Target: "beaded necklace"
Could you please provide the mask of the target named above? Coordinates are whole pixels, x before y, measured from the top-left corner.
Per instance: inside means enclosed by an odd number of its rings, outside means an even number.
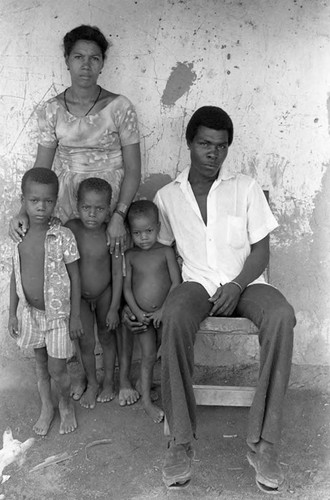
[[[98,101],[100,97],[102,90],[101,86],[100,88],[99,86],[99,91],[97,96],[94,102],[90,108],[86,113],[84,116],[87,116],[91,111],[94,107]],[[63,97],[64,99],[64,103],[67,111],[71,114],[71,113],[68,106],[66,99],[66,94],[68,89],[65,89]]]

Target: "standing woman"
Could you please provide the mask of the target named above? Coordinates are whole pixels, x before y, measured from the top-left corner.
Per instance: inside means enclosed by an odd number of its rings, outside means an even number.
[[[48,100],[42,107],[38,115],[39,131],[38,149],[34,167],[53,168],[58,175],[60,187],[56,214],[64,224],[70,218],[78,217],[76,202],[76,196],[79,184],[84,179],[90,177],[99,177],[108,181],[112,187],[111,217],[107,229],[107,238],[111,253],[124,252],[126,243],[126,232],[124,222],[127,210],[139,187],[141,175],[141,165],[137,116],[133,105],[125,96],[112,93],[98,85],[98,78],[103,68],[109,43],[99,29],[88,25],[81,25],[66,34],[63,41],[65,62],[71,78],[71,86],[59,95]],[[20,242],[28,228],[28,219],[22,208],[20,212],[10,221],[9,234],[14,241]],[[124,372],[119,398],[121,405],[134,403],[138,398],[137,392],[132,389]],[[75,400],[79,398],[81,394],[76,394]],[[128,366],[124,361],[125,371]]]
[[[82,25],[67,33],[64,38],[64,56],[71,79],[71,85],[63,92],[45,103],[39,113],[39,140],[35,167],[53,168],[59,176],[60,187],[57,213],[63,224],[69,219],[78,216],[76,206],[76,195],[79,183],[84,179],[90,177],[99,177],[108,181],[113,188],[112,215],[108,225],[107,234],[111,252],[124,250],[126,239],[124,220],[127,210],[135,195],[140,184],[141,168],[138,125],[136,113],[133,104],[125,97],[111,92],[101,87],[97,82],[104,65],[108,43],[105,37],[97,27]],[[23,237],[28,225],[26,215],[21,211],[19,215],[13,218],[10,225],[10,236],[17,242]]]

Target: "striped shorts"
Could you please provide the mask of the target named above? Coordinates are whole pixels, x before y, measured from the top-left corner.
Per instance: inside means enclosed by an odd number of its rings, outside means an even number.
[[[30,306],[23,306],[19,330],[20,336],[17,341],[18,346],[23,349],[31,348],[35,349],[45,347],[49,356],[59,359],[63,359],[71,357],[74,351],[73,343],[69,336],[69,318],[58,318],[47,321],[45,311],[40,310]]]

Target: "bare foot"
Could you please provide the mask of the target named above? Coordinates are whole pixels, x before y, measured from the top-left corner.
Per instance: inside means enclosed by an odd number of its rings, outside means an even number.
[[[76,401],[78,401],[86,390],[86,382],[82,381],[81,382],[73,384],[72,384],[70,392],[70,396]]]
[[[129,386],[130,387],[121,387],[119,393],[119,405],[122,406],[131,405],[136,403],[140,397],[140,395],[138,391]]]
[[[80,362],[74,357],[67,362],[67,369],[70,377],[71,383],[70,395],[73,399],[77,401],[80,399],[86,388],[87,383],[85,373],[83,368]]]
[[[152,419],[155,423],[161,423],[164,418],[164,412],[159,407],[155,405],[149,400],[150,401],[142,401],[143,406],[145,411]]]
[[[34,426],[33,427],[34,432],[38,435],[43,436],[47,434],[54,416],[54,409],[52,405],[48,405],[50,406],[43,406],[38,420]]]
[[[103,403],[112,401],[116,396],[113,383],[108,384],[103,382],[102,390],[98,396],[96,401]]]
[[[60,421],[61,419],[59,433],[62,434],[66,434],[72,432],[77,428],[77,424],[75,416],[74,406],[72,402],[73,401],[69,401],[67,405],[64,401],[60,401],[59,404]]]
[[[90,409],[94,409],[96,405],[96,399],[98,394],[99,388],[100,387],[96,386],[88,385],[85,392],[84,393],[80,399],[80,405],[85,408]]]

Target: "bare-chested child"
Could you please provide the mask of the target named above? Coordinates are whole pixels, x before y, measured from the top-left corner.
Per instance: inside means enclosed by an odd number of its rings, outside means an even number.
[[[141,395],[144,408],[147,414],[157,423],[161,422],[164,416],[163,411],[152,403],[150,394],[153,370],[157,353],[157,330],[161,329],[162,314],[165,301],[168,293],[181,282],[180,272],[173,249],[158,242],[157,238],[160,226],[157,207],[153,202],[146,200],[141,200],[132,203],[128,213],[128,223],[134,246],[125,252],[126,266],[126,276],[124,280],[124,294],[127,303],[137,320],[149,326],[146,331],[138,335],[142,353],[140,378],[137,387]]]
[[[75,235],[80,255],[79,267],[81,282],[81,317],[85,335],[78,339],[83,364],[87,379],[87,387],[80,400],[81,406],[91,409],[95,408],[96,402],[109,402],[115,398],[114,375],[116,355],[116,329],[119,324],[119,310],[122,292],[122,257],[111,256],[107,245],[106,230],[106,224],[109,214],[112,191],[110,184],[105,180],[98,178],[87,178],[80,183],[77,196],[77,207],[80,218],[69,220],[66,224]],[[94,319],[96,319],[98,337],[103,351],[103,359],[104,377],[101,390],[96,377]]]
[[[46,436],[54,416],[54,409],[51,394],[51,377],[55,383],[59,395],[60,434],[66,434],[75,430],[77,426],[73,403],[70,397],[70,380],[67,370],[66,359],[73,355],[73,344],[71,340],[83,334],[80,318],[80,282],[78,266],[79,254],[74,236],[70,230],[59,225],[49,225],[56,204],[58,191],[58,178],[52,170],[45,168],[33,168],[24,174],[21,185],[22,191],[21,201],[29,219],[29,228],[23,240],[15,246],[10,291],[9,332],[22,349],[33,348],[35,353],[37,381],[41,402],[41,414],[33,429],[38,435]],[[17,315],[18,302],[22,304],[22,313],[19,322]]]

